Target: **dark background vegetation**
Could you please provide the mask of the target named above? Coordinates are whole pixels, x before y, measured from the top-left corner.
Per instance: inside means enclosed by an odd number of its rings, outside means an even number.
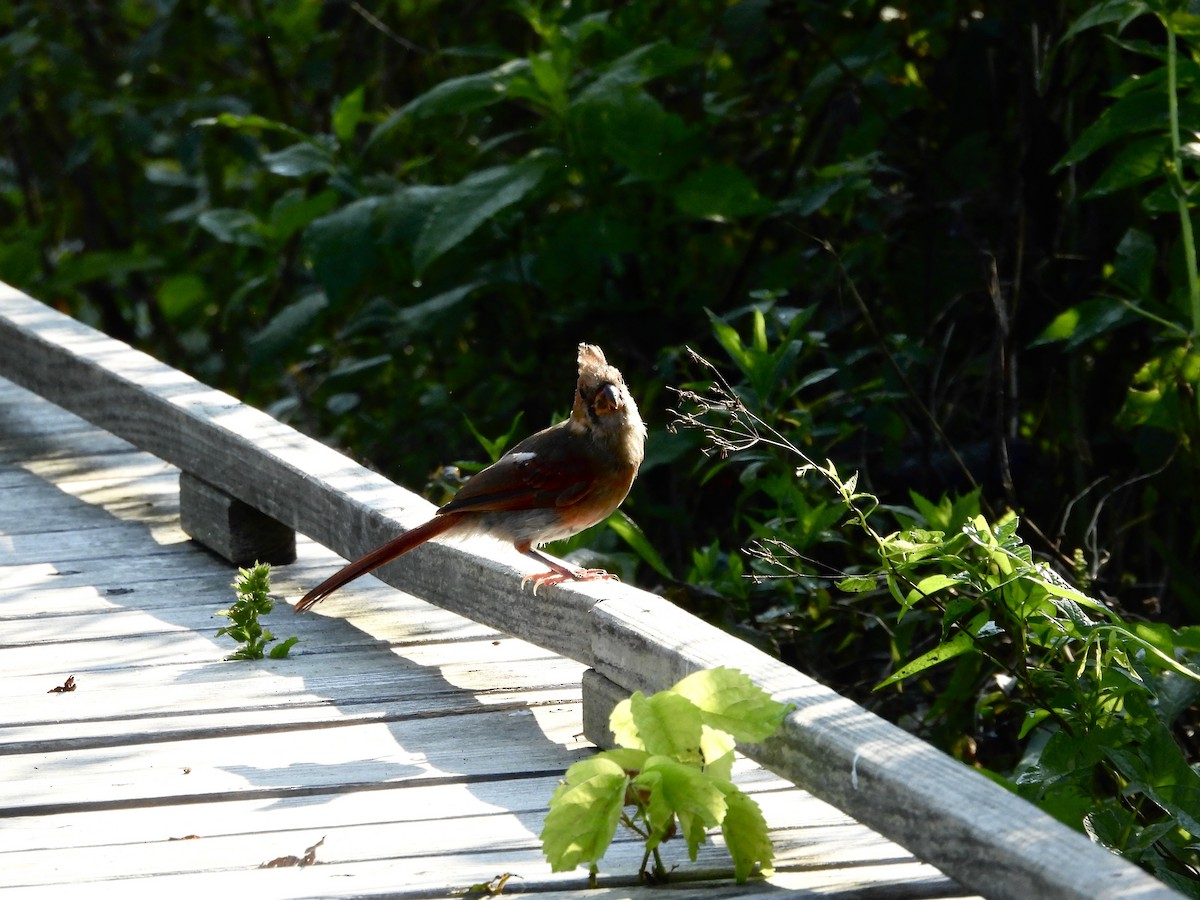
[[[704,456],[698,431],[669,432],[674,387],[697,386],[706,376],[682,351],[689,345],[720,365],[747,404],[816,460],[832,459],[903,517],[924,497],[958,511],[1017,512],[1032,550],[1128,617],[1184,626],[1200,617],[1195,318],[1178,208],[1190,176],[1169,138],[1164,70],[1168,19],[1180,35],[1179,116],[1185,144],[1200,130],[1200,77],[1186,5],[1031,0],[884,2],[477,3],[146,0],[111,2],[0,2],[0,278],[340,446],[439,503],[447,497],[446,465],[486,457],[477,438],[532,432],[568,410],[577,341],[598,342],[625,374],[651,428],[647,463],[624,509],[645,535],[601,528],[578,544],[631,579],[707,616],[972,761],[1007,771],[1021,753],[1014,724],[929,712],[944,683],[933,675],[900,691],[870,692],[895,666],[939,639],[899,622],[888,592],[842,593],[835,578],[866,565],[868,551],[840,528],[845,512],[820,481],[795,478],[796,462],[760,448],[724,461]],[[743,575],[779,572],[740,549],[767,536],[795,549],[795,576],[756,582]],[[1191,755],[1191,713],[1176,723],[1176,740]]]

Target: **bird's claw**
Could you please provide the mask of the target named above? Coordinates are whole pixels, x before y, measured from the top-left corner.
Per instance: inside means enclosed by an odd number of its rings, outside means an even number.
[[[607,580],[620,580],[619,577],[602,569],[571,569],[562,571],[552,571],[536,574],[526,575],[521,582],[522,591],[528,581],[533,583],[533,593],[536,597],[538,588],[544,585],[557,585],[569,580],[580,581]]]

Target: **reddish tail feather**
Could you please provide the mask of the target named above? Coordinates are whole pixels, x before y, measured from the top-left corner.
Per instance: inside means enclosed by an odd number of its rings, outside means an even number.
[[[449,513],[435,516],[428,521],[406,532],[344,567],[307,593],[295,606],[294,612],[304,612],[344,585],[363,575],[368,573],[446,531],[459,521],[461,514]]]

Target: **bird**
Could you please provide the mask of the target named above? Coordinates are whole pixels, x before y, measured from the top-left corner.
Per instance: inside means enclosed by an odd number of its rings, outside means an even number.
[[[500,458],[467,480],[455,496],[429,519],[347,565],[308,592],[295,606],[295,612],[304,612],[346,584],[438,536],[461,538],[483,533],[513,544],[516,550],[549,566],[550,571],[522,579],[534,582],[534,593],[542,585],[617,578],[605,570],[574,567],[549,557],[537,549],[543,544],[572,536],[606,519],[625,500],[643,460],[647,429],[619,370],[608,364],[600,347],[580,342],[577,355],[578,376],[570,417],[522,440]]]

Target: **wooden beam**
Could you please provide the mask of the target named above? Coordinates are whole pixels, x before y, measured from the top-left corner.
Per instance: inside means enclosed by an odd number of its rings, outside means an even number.
[[[260,562],[276,565],[290,564],[296,560],[295,533],[292,529],[186,471],[181,471],[179,479],[180,491],[180,525],[185,533],[225,559],[241,567],[248,567]]]
[[[944,754],[799,673],[657,597],[625,585],[597,582],[521,592],[518,577],[534,566],[513,551],[502,557],[470,552],[491,543],[462,547],[428,544],[379,571],[384,581],[453,611],[586,664],[623,690],[659,691],[695,670],[723,665],[739,668],[779,699],[796,707],[776,737],[745,753],[839,807],[973,889],[997,898],[1155,898],[1176,896],[1166,886]],[[354,557],[427,518],[432,505],[286,426],[0,283],[0,373],[183,469],[343,555]]]

